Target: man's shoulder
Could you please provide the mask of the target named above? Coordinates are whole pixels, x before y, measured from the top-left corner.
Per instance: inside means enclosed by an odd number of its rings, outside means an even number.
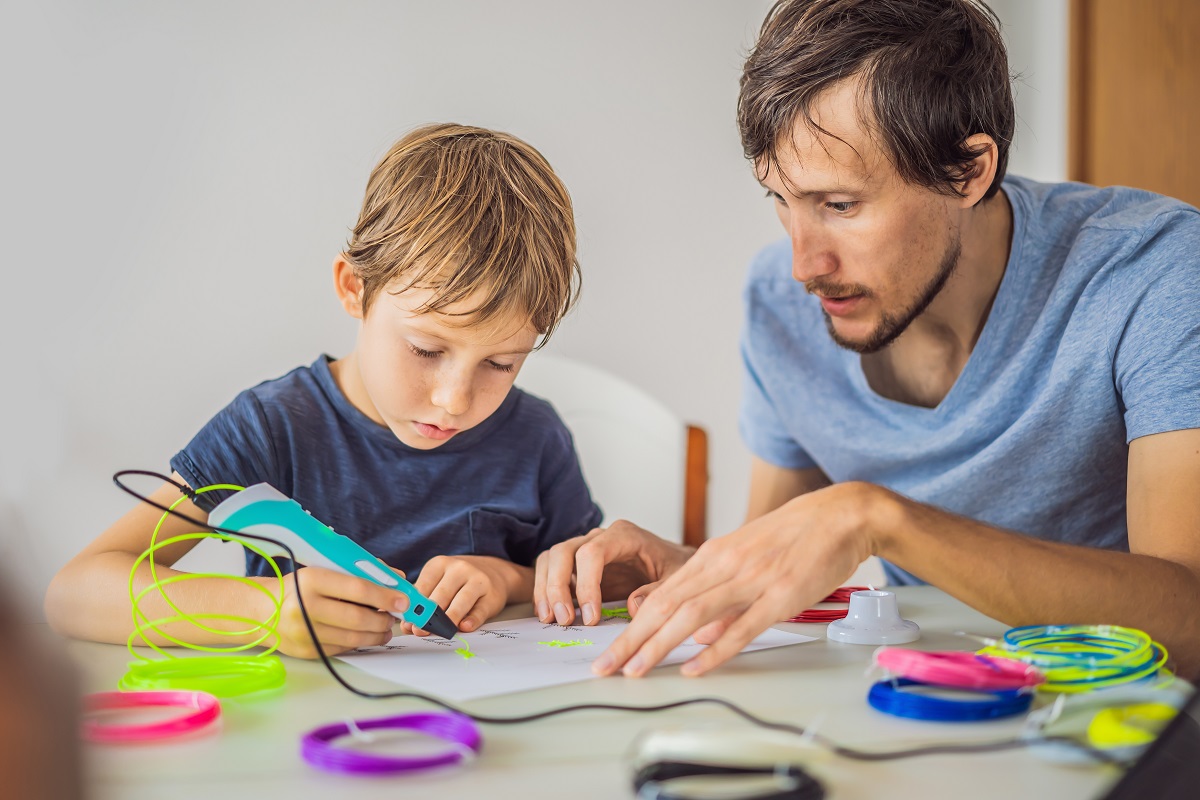
[[[1180,200],[1145,190],[1122,186],[1099,187],[1075,182],[1045,183],[1014,176],[1005,180],[1004,187],[1012,202],[1020,204],[1027,217],[1030,234],[1044,242],[1062,241],[1072,243],[1082,237],[1108,239],[1126,242],[1151,236],[1158,231],[1175,229],[1200,231],[1200,210]]]
[[[751,260],[747,276],[747,286],[751,287],[757,284],[785,282],[789,285],[796,284],[791,275],[792,257],[790,241],[786,238],[782,238],[771,243],[760,249]]]

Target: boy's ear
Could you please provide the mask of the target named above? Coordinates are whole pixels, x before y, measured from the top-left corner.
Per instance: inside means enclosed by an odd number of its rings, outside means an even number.
[[[357,319],[363,319],[362,306],[363,282],[347,259],[344,254],[339,254],[333,263],[333,274],[336,293],[341,303],[348,314]]]

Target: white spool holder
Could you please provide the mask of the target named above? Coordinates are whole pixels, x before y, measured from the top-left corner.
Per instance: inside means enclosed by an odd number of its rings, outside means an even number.
[[[831,641],[853,644],[882,645],[894,645],[916,641],[920,636],[920,629],[916,623],[900,618],[895,594],[887,591],[854,591],[850,596],[847,618],[829,623],[826,637]]]

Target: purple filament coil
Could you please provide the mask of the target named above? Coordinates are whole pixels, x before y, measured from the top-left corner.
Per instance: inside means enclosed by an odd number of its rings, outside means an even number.
[[[470,718],[453,712],[425,712],[347,722],[334,723],[309,731],[301,740],[301,755],[310,765],[329,772],[371,775],[378,775],[419,771],[456,764],[481,751],[482,739],[479,729]],[[452,749],[430,755],[412,756],[394,756],[368,753],[334,745],[335,740],[348,736],[361,737],[371,731],[384,730],[409,730],[452,743]]]

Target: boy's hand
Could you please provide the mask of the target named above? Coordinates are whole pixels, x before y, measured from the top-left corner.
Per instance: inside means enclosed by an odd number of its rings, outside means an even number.
[[[322,646],[328,656],[363,647],[385,644],[393,637],[392,628],[396,620],[386,609],[402,612],[408,609],[408,598],[402,594],[363,579],[318,567],[302,567],[284,577],[284,597],[278,625],[279,651],[290,656],[310,659],[317,658],[317,651],[304,621],[296,595],[298,581],[306,608]],[[278,580],[273,577],[258,578],[274,597],[278,590]],[[264,594],[263,599],[267,611],[259,614],[258,619],[266,619],[273,611],[273,606]]]
[[[439,556],[427,561],[414,587],[447,612],[448,617],[463,632],[473,631],[504,608],[510,600],[527,599],[532,587],[532,569],[520,566],[496,557],[472,555],[457,556]],[[404,632],[423,636],[428,635],[425,631],[414,629],[408,622],[401,622]]]

